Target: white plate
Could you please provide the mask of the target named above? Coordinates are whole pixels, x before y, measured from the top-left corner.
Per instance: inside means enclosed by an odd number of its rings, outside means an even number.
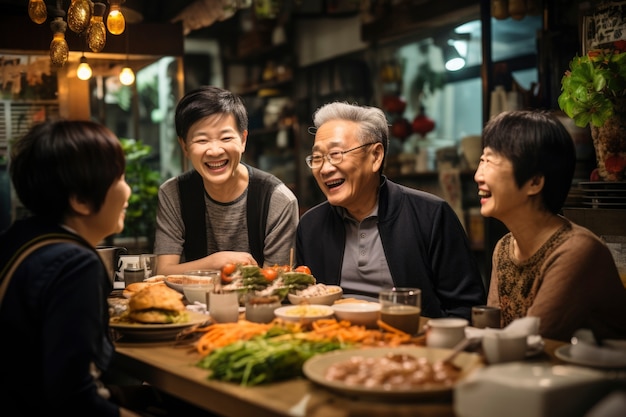
[[[192,311],[188,311],[190,321],[183,323],[157,324],[127,323],[120,323],[112,322],[108,325],[117,331],[123,336],[128,339],[146,341],[155,341],[174,340],[179,332],[184,329],[191,326],[203,323],[210,319],[207,315]]]
[[[601,368],[622,368],[626,367],[626,360],[622,361],[608,361],[600,359],[594,359],[587,357],[583,358],[579,358],[572,355],[571,352],[572,345],[568,344],[560,347],[555,350],[555,356],[560,359],[566,362],[578,365]]]
[[[398,353],[427,358],[430,364],[442,359],[450,353],[451,349],[442,349],[422,347],[399,347],[395,348],[370,348],[335,351],[317,355],[307,360],[303,366],[303,372],[307,378],[334,391],[350,396],[361,397],[365,399],[398,399],[419,401],[425,397],[435,397],[451,395],[454,386],[433,385],[427,386],[411,387],[405,390],[386,390],[381,387],[369,387],[349,385],[342,382],[326,380],[325,375],[328,368],[333,364],[346,361],[355,356],[374,357],[382,357],[390,353]],[[464,379],[475,370],[483,366],[483,362],[479,354],[474,353],[460,352],[453,362],[463,370],[457,382]]]

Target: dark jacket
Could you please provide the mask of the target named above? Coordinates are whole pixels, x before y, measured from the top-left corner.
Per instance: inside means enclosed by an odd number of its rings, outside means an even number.
[[[419,287],[422,291],[422,314],[430,318],[452,316],[471,319],[471,306],[486,304],[486,293],[476,260],[471,250],[467,236],[456,214],[445,200],[431,194],[396,184],[383,177],[379,195],[379,216],[378,229],[395,287]],[[346,232],[340,211],[326,201],[308,210],[301,218],[297,232],[297,264],[309,266],[316,279],[321,283],[340,285]],[[364,294],[376,297],[378,294]]]
[[[96,250],[80,237],[60,227],[37,218],[16,221],[6,232],[0,234],[0,270],[4,269],[9,258],[26,242],[36,236],[51,233],[72,236],[77,242],[54,243],[38,249],[27,257],[16,270],[10,282],[0,308],[0,326],[4,334],[0,349],[0,357],[4,358],[0,367],[0,408],[8,415],[118,416],[118,407],[98,394],[96,381],[90,373],[91,365],[106,371],[115,350],[107,330],[109,320],[107,298],[112,289],[105,267]]]

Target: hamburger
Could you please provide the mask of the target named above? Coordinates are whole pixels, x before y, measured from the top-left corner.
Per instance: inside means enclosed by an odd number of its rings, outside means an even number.
[[[185,306],[182,300],[182,294],[164,285],[149,285],[135,293],[130,299],[128,305],[128,315],[131,320],[142,323],[160,324],[173,323],[183,323],[189,320]]]

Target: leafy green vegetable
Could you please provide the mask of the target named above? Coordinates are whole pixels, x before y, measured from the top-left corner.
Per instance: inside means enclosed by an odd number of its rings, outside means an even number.
[[[239,341],[224,347],[215,350],[197,363],[198,367],[210,370],[209,378],[229,382],[235,382],[245,386],[252,386],[286,379],[302,375],[302,366],[305,361],[316,354],[341,349],[345,346],[337,342],[319,341],[310,341],[294,338],[285,339],[279,336],[280,340],[269,338],[259,337],[246,341]]]

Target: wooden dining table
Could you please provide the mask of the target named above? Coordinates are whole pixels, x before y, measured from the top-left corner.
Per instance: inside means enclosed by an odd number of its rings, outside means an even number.
[[[382,399],[354,398],[338,393],[310,381],[304,377],[297,377],[285,381],[250,387],[208,379],[209,371],[195,366],[202,356],[192,347],[177,345],[173,342],[159,343],[126,343],[122,339],[116,343],[116,367],[129,375],[146,382],[159,389],[196,406],[219,415],[231,417],[251,416],[320,417],[383,417],[392,416],[454,417],[452,391],[448,395],[426,396],[411,400],[396,399],[388,400]],[[564,342],[545,340],[544,352],[529,360],[557,363],[562,363],[553,353]],[[415,339],[417,345],[423,344],[423,336]]]

